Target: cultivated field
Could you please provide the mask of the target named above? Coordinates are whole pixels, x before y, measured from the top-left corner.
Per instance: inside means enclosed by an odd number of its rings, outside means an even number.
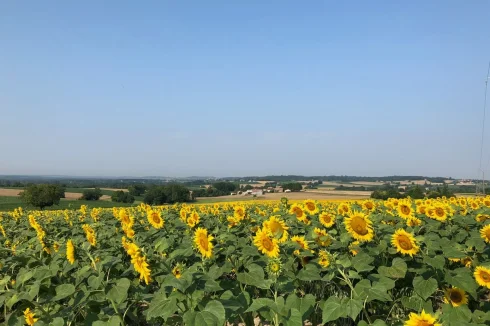
[[[259,322],[265,325],[418,325],[488,325],[490,321],[490,197],[427,200],[345,201],[334,202],[307,200],[298,202],[276,201],[239,202],[203,205],[178,205],[151,207],[143,204],[132,208],[89,209],[85,207],[75,211],[16,211],[0,214],[0,235],[4,238],[0,256],[0,309],[0,322],[7,325],[160,325],[218,326],[235,324],[252,325]]]
[[[10,197],[18,197],[23,190],[21,189],[0,188],[0,198],[1,196]],[[82,193],[84,189],[81,188],[76,190],[78,192],[68,192],[70,191],[65,192],[65,199],[68,200],[77,200],[81,198],[82,197]],[[99,199],[102,200],[110,200],[110,195],[106,194]]]

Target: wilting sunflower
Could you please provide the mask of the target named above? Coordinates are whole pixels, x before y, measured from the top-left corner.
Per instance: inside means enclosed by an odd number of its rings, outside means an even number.
[[[270,257],[274,258],[279,256],[279,243],[277,239],[273,238],[270,232],[267,228],[263,227],[261,230],[260,227],[257,231],[253,241],[255,246],[264,254]]]
[[[35,318],[35,314],[29,310],[31,309],[29,308],[28,308],[24,310],[24,315],[25,323],[30,326],[34,325],[39,319],[40,318]]]
[[[442,326],[441,324],[437,322],[436,318],[429,314],[425,313],[425,310],[422,310],[421,314],[411,313],[410,312],[409,319],[410,320],[405,321],[404,326]]]
[[[326,230],[318,228],[314,228],[314,232],[315,238],[316,243],[321,246],[329,246],[332,242],[332,238],[327,234]]]
[[[288,238],[288,233],[287,231],[290,227],[286,226],[285,222],[276,216],[271,216],[268,220],[263,222],[263,227],[267,228],[270,233],[271,233],[273,237],[277,239],[279,243],[284,243]]]
[[[481,286],[486,287],[490,289],[490,269],[482,266],[478,266],[475,270],[474,275],[476,282]]]
[[[281,274],[282,270],[282,264],[280,259],[278,258],[273,258],[269,260],[267,265],[266,267],[266,271],[270,277],[277,277]]]
[[[303,206],[307,213],[311,215],[317,214],[319,211],[319,209],[317,205],[313,200],[308,199],[303,202],[304,205]]]
[[[210,258],[212,256],[212,252],[213,246],[212,241],[214,237],[208,234],[207,230],[203,228],[198,228],[195,232],[194,238],[194,242],[196,246],[200,252],[202,256],[206,258]]]
[[[324,212],[320,214],[319,219],[320,223],[324,226],[328,228],[332,227],[335,223],[335,218],[332,214],[325,212]]]
[[[160,211],[150,210],[147,213],[147,218],[149,223],[156,229],[161,229],[164,225],[164,221],[162,217],[161,218],[161,213]]]
[[[320,251],[318,261],[319,265],[325,268],[327,268],[330,264],[330,255],[325,251]]]
[[[409,233],[402,229],[398,229],[392,237],[391,242],[398,252],[412,256],[418,252],[419,248],[416,243],[415,239],[411,233]]]
[[[405,201],[400,201],[397,207],[397,211],[399,216],[402,218],[406,219],[412,217],[413,213],[413,208],[412,210],[411,202],[408,200],[403,200]]]
[[[364,213],[360,212],[352,212],[349,217],[344,220],[345,226],[346,229],[353,238],[359,241],[368,242],[372,240],[374,236],[374,232],[372,227],[372,223],[369,219]]]
[[[487,225],[480,230],[480,234],[482,238],[485,242],[490,243],[490,224],[488,225]]]
[[[71,265],[72,264],[75,262],[75,251],[73,243],[71,239],[67,241],[66,248],[66,255],[67,259]]]
[[[458,288],[452,287],[454,288],[449,288],[445,290],[445,301],[446,303],[450,303],[453,307],[457,307],[461,305],[464,305],[468,303],[468,299],[467,295],[465,291]]]

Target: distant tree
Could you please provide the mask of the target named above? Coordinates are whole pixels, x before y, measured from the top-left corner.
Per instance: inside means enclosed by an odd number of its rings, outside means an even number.
[[[133,195],[132,196],[129,192],[125,192],[121,190],[113,192],[111,199],[114,202],[129,203],[133,203],[135,199]]]
[[[33,184],[26,187],[20,195],[21,199],[28,205],[41,208],[41,210],[47,207],[54,205],[58,205],[61,198],[64,198],[64,189],[58,185],[42,184]]]
[[[190,201],[190,192],[188,188],[178,184],[172,184],[164,186],[153,186],[147,190],[144,196],[144,201],[146,204],[157,205],[161,205],[167,203],[186,202]]]
[[[407,190],[406,194],[412,198],[415,199],[422,199],[426,196],[420,186],[416,185],[415,187],[411,187],[411,188]]]
[[[212,186],[214,188],[218,191],[223,193],[228,194],[231,192],[233,192],[239,189],[239,188],[238,184],[230,182],[215,182],[217,183],[213,183]]]
[[[99,198],[103,195],[100,188],[96,188],[94,189],[88,189],[84,190],[81,198],[79,199],[82,200],[95,201],[101,199]]]
[[[129,187],[128,188],[129,194],[130,194],[134,196],[140,196],[144,194],[147,188],[145,185],[133,185]]]
[[[381,199],[385,200],[389,198],[402,198],[406,196],[401,194],[395,187],[387,185],[385,185],[376,190],[372,192],[371,197],[372,198],[377,199]]]
[[[302,185],[300,183],[296,182],[292,182],[290,183],[286,183],[282,184],[283,190],[287,190],[288,189],[294,192],[297,191],[301,191],[302,189]]]

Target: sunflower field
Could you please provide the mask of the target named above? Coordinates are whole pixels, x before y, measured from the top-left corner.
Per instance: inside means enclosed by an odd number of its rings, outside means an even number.
[[[490,197],[448,198],[420,200],[402,199],[324,202],[308,200],[303,202],[269,201],[238,202],[209,205],[192,205],[186,204],[152,207],[142,204],[136,207],[106,209],[82,207],[75,211],[24,211],[20,209],[0,214],[0,322],[9,325],[203,325],[207,326],[236,325],[399,325],[416,326],[439,325],[490,325]]]

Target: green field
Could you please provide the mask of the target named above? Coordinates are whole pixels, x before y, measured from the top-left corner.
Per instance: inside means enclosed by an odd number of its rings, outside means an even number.
[[[116,207],[123,207],[135,205],[138,205],[138,201],[132,204],[119,203],[110,201],[96,201],[74,200],[66,200],[62,199],[59,205],[55,205],[45,209],[51,210],[68,209],[79,209],[81,205],[86,205],[90,207],[101,207],[105,208]],[[35,209],[24,204],[19,197],[5,197],[1,196],[0,199],[0,211],[7,211],[12,210],[16,208],[21,207],[25,209]]]
[[[66,187],[65,192],[78,193],[83,193],[84,189],[85,190],[90,188],[67,188]],[[101,193],[104,195],[112,196],[112,195],[114,191],[110,190],[105,190],[101,189]]]

